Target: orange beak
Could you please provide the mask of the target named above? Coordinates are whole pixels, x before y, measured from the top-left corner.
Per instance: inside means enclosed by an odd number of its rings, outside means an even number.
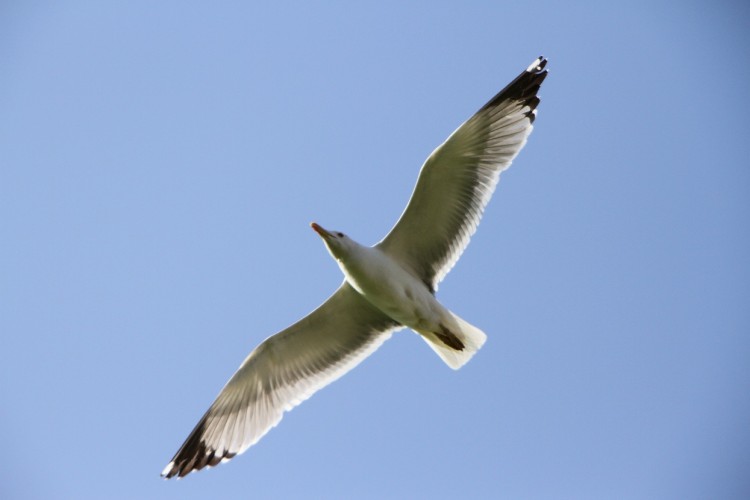
[[[321,237],[325,238],[329,236],[329,234],[326,230],[316,223],[312,222],[310,225],[313,230],[318,233]]]

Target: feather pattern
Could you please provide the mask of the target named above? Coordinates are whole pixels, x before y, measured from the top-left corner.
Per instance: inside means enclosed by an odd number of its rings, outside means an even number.
[[[479,224],[482,214],[494,191],[501,172],[508,168],[525,143],[532,129],[539,98],[537,92],[548,72],[544,70],[547,60],[540,57],[514,80],[450,135],[428,158],[422,167],[412,197],[397,223],[377,246],[382,250],[407,266],[434,291],[459,258]]]
[[[300,403],[353,368],[378,348],[400,325],[378,310],[344,282],[328,300],[305,318],[261,343],[246,359],[221,391],[216,399],[162,473],[163,477],[184,476],[190,472],[225,461],[244,451],[256,442],[280,421],[284,413]]]

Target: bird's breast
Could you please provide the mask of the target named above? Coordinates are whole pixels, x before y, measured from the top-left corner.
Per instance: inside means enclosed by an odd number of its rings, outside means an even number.
[[[413,328],[427,321],[431,322],[437,318],[439,305],[437,301],[422,281],[417,278],[398,263],[377,249],[368,249],[368,254],[338,262],[349,284],[366,299],[388,316],[402,324]]]

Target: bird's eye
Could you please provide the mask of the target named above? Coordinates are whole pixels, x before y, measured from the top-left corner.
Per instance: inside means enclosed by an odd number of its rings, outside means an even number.
[[[343,233],[339,232],[337,234],[338,237],[343,237],[344,235]]]

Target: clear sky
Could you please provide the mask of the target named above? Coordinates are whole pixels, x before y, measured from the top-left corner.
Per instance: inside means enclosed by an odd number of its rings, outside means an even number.
[[[0,7],[0,435],[0,497],[9,499],[374,498],[749,498],[750,490],[750,298],[749,8],[744,2],[369,2],[287,2],[264,8],[247,2],[7,2]],[[534,133],[500,184],[471,245],[438,291],[440,300],[490,336],[483,350],[463,369],[454,373],[413,333],[403,330],[351,373],[292,411],[257,445],[231,462],[177,481],[163,481],[158,475],[239,363],[260,341],[308,313],[338,286],[342,275],[309,225],[313,220],[372,245],[384,235],[405,207],[423,160],[456,127],[542,53],[550,59]]]

